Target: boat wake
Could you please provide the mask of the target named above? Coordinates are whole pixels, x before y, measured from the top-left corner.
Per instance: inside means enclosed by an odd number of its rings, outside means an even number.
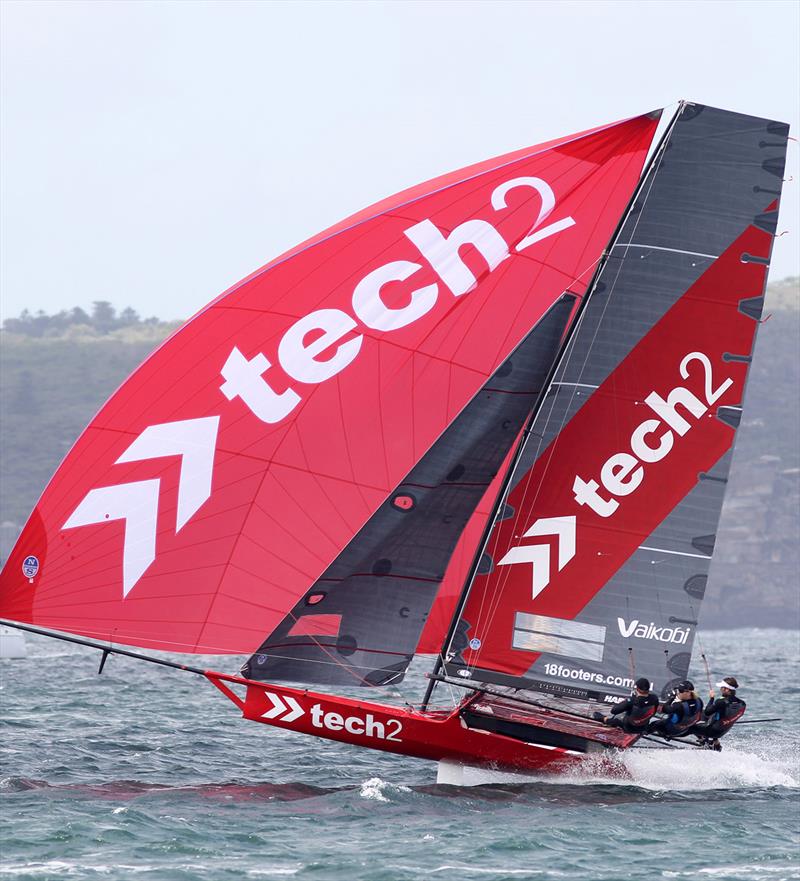
[[[674,749],[631,749],[612,757],[590,759],[561,774],[532,775],[440,764],[438,782],[463,786],[476,786],[489,784],[520,783],[623,786],[658,792],[689,792],[715,790],[759,790],[773,788],[800,788],[800,762],[797,755],[780,754],[767,743],[761,752],[749,751],[744,747],[726,748],[721,754],[703,750]]]
[[[797,788],[800,784],[797,761],[791,762],[786,759],[748,751],[743,748],[734,748],[718,753],[701,750],[631,750],[620,758],[635,785],[648,789],[690,791],[714,789],[759,789],[776,787]]]

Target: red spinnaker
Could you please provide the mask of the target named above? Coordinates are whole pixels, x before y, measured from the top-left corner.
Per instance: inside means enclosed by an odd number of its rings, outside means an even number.
[[[256,648],[429,448],[501,362],[567,288],[581,296],[637,182],[658,119],[644,116],[494,159],[435,180],[373,206],[284,255],[229,290],[180,329],[123,384],[80,437],[43,494],[2,573],[1,617],[105,640],[183,652],[242,653]],[[449,577],[457,581],[465,565],[455,565]],[[471,554],[458,550],[456,559],[466,562]]]

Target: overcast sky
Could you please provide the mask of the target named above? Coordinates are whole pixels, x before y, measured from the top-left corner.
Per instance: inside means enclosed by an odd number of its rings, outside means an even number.
[[[166,319],[187,317],[231,284],[301,240],[377,199],[434,175],[513,149],[687,99],[789,122],[797,137],[799,4],[795,2],[479,2],[157,2],[2,2],[2,165],[2,318],[27,309],[52,312],[101,299]],[[779,230],[791,230],[775,242],[772,279],[798,273],[798,145],[791,142]]]

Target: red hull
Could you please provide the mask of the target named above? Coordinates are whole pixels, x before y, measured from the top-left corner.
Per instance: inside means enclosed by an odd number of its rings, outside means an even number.
[[[470,727],[465,720],[465,713],[480,715],[486,698],[476,694],[451,711],[420,711],[411,707],[398,707],[258,682],[224,674],[208,671],[206,677],[240,708],[245,718],[289,730],[368,748],[435,761],[447,760],[468,765],[520,771],[561,771],[610,748],[623,749],[638,739],[588,720],[577,719],[556,711],[535,711],[522,707],[512,710],[501,702],[485,718],[497,718],[557,737],[561,733],[584,744],[583,750],[526,741],[494,731]],[[230,685],[247,688],[242,699]]]

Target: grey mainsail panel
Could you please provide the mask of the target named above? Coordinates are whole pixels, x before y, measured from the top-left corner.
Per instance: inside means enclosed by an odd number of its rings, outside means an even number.
[[[242,672],[251,679],[322,684],[379,686],[399,682],[411,660],[427,616],[460,535],[505,458],[543,390],[575,305],[575,296],[564,294],[500,367],[309,591],[248,661]]]
[[[625,694],[636,676],[647,675],[663,693],[686,675],[725,491],[746,376],[762,308],[766,271],[753,290],[753,264],[763,269],[769,263],[783,173],[788,125],[697,105],[686,105],[680,112],[661,153],[656,156],[615,239],[510,480],[506,502],[520,515],[512,537],[505,518],[499,518],[487,545],[486,572],[475,578],[449,650],[448,673],[465,679],[544,689],[576,696]],[[573,427],[582,425],[588,456],[593,444],[609,444],[609,451],[624,450],[632,433],[620,413],[640,406],[641,419],[658,416],[632,389],[635,384],[621,367],[633,362],[663,379],[664,367],[652,342],[662,336],[679,384],[678,364],[699,344],[696,324],[677,325],[675,317],[691,297],[694,318],[714,349],[724,347],[713,367],[715,377],[738,371],[735,398],[704,407],[702,419],[714,419],[728,430],[726,445],[711,466],[678,476],[688,485],[674,505],[649,523],[647,513],[622,530],[607,509],[587,525],[587,496],[549,512],[543,499],[559,496],[549,480],[572,486],[576,473]],[[539,602],[520,586],[531,567],[500,565],[527,525],[554,515],[569,515],[577,526],[575,559],[565,564]],[[686,445],[696,442],[697,431],[687,439],[675,430],[669,473],[651,466],[644,486],[666,497]],[[594,570],[579,554],[607,528],[610,556],[618,555],[617,569],[607,572],[600,561]],[[690,416],[683,405],[662,408],[663,427]],[[613,504],[630,506],[625,490]],[[735,243],[755,240],[753,253]],[[579,623],[596,629],[578,635]],[[587,598],[578,605],[574,596],[582,590]],[[631,547],[620,550],[642,528]],[[602,512],[599,491],[593,504]]]
[[[643,337],[751,223],[774,232],[778,209],[765,210],[765,205],[780,196],[789,125],[697,105],[687,105],[679,116],[660,161],[653,165],[611,250],[583,316],[548,395],[552,396],[543,409],[512,480],[515,486],[564,425]],[[747,314],[757,321],[761,317],[763,302],[747,303]],[[733,354],[750,357],[752,351]]]

